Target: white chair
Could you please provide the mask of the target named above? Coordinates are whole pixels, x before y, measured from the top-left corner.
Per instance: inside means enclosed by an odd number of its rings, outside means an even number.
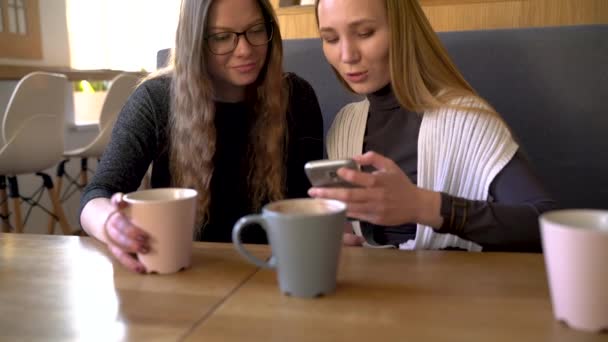
[[[99,132],[95,138],[85,146],[75,149],[62,152],[64,158],[57,167],[56,182],[59,196],[61,201],[67,200],[75,191],[82,190],[88,182],[88,158],[92,158],[99,159],[103,153],[110,139],[113,127],[118,115],[128,98],[136,87],[140,79],[137,75],[123,73],[116,76],[111,82],[102,106],[98,124]],[[69,175],[65,169],[66,164],[72,158],[81,158],[81,166],[78,176],[74,178]],[[49,230],[53,230],[55,221],[49,219]],[[63,189],[64,178],[70,183]]]
[[[3,230],[10,230],[7,204],[5,176],[8,178],[9,196],[12,201],[15,227],[15,231],[21,233],[31,210],[35,206],[39,207],[50,215],[53,221],[58,221],[64,234],[71,233],[51,177],[41,171],[56,165],[62,158],[64,147],[64,120],[66,109],[66,100],[69,84],[65,75],[42,72],[33,72],[22,78],[17,84],[9,101],[2,123],[0,141],[0,200],[5,199],[1,207],[3,218]],[[30,197],[22,196],[19,191],[17,175],[34,173],[42,178],[44,184]],[[46,188],[53,207],[52,211],[45,208],[39,202]],[[30,205],[24,222],[21,215],[21,201]]]
[[[81,169],[79,176],[81,189],[87,184],[88,180],[86,161],[89,157],[99,159],[103,153],[110,139],[113,126],[120,111],[137,85],[140,78],[132,74],[123,73],[115,77],[111,82],[102,106],[98,125],[99,129],[98,135],[87,145],[76,149],[65,151],[63,154],[65,158],[63,165],[71,158],[82,158]],[[62,177],[66,176],[64,167],[62,173],[57,175],[58,188],[61,188]]]

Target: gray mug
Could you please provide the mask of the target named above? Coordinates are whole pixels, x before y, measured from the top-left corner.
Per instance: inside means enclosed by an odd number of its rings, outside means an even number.
[[[316,297],[332,293],[336,287],[336,279],[340,253],[342,245],[342,237],[346,220],[346,205],[342,202],[334,200],[305,198],[278,201],[266,205],[260,215],[249,215],[242,218],[235,224],[232,234],[233,242],[237,250],[249,261],[262,268],[276,268],[280,290],[285,294],[300,297]],[[258,224],[266,231],[272,251],[273,256],[266,262],[255,257],[246,250],[241,241],[241,230],[250,224]]]

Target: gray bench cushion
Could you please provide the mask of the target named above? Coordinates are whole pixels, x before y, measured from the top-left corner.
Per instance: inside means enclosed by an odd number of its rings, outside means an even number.
[[[608,98],[608,25],[565,27],[442,33],[440,36],[454,60],[474,88],[496,108],[510,125],[526,153],[549,189],[564,207],[595,207],[608,208]]]

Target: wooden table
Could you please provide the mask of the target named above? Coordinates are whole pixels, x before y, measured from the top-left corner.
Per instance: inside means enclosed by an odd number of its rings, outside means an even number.
[[[196,325],[215,310],[231,293],[257,271],[255,267],[243,261],[230,244],[195,243],[192,269],[169,276],[159,275],[144,276],[127,271],[109,258],[100,244],[90,238],[67,236],[52,236],[9,234],[0,234],[0,341],[36,340],[41,341],[111,341],[122,340],[145,341],[174,341],[187,334]],[[265,246],[250,246],[250,250],[260,257],[268,256]]]
[[[188,336],[187,341],[242,341],[244,336],[249,341],[435,341],[498,341],[513,342],[534,341],[608,341],[608,335],[593,335],[575,332],[553,320],[542,254],[444,252],[438,251],[410,252],[394,250],[374,250],[358,248],[345,248],[343,252],[338,278],[339,286],[335,294],[327,297],[311,300],[292,298],[279,294],[274,272],[267,270],[260,270]]]
[[[514,341],[608,341],[608,334],[596,335],[576,332],[553,320],[542,255],[530,254],[448,252],[411,252],[349,248],[343,249],[337,293],[313,300],[287,297],[279,293],[274,271],[255,269],[239,257],[230,244],[195,243],[193,266],[190,270],[169,276],[144,276],[128,272],[110,260],[100,245],[89,238],[0,234],[0,340],[52,340],[231,341]],[[269,256],[267,246],[249,246],[258,257]]]

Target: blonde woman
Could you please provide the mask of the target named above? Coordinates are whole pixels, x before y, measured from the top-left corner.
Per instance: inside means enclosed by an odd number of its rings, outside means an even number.
[[[110,215],[123,204],[120,193],[136,190],[148,167],[152,163],[151,186],[156,187],[178,186],[198,189],[198,223],[197,240],[230,242],[232,225],[243,215],[256,211],[266,202],[286,197],[304,197],[310,186],[303,171],[305,161],[321,158],[323,154],[322,133],[322,118],[316,96],[308,83],[294,75],[283,73],[281,36],[273,10],[268,0],[182,0],[172,64],[169,68],[145,81],[137,88],[120,113],[109,144],[93,179],[84,191],[81,201],[81,224],[87,233],[106,243],[112,254],[131,271],[146,272],[144,267],[132,254],[136,252],[145,253],[149,251],[148,236],[120,214]],[[267,240],[263,231],[252,226],[243,236],[246,243],[263,243]]]
[[[340,169],[338,175],[361,188],[353,189],[310,188],[309,194],[314,197],[332,198],[347,201],[349,216],[360,221],[363,236],[370,243],[398,246],[403,249],[442,249],[540,251],[538,216],[543,211],[554,208],[555,204],[531,171],[509,129],[492,107],[477,95],[452,62],[426,18],[417,0],[319,0],[316,5],[316,13],[325,56],[344,85],[356,93],[366,95],[366,100],[348,105],[338,113],[327,137],[327,152],[331,159],[352,158],[371,173]],[[345,234],[345,244],[356,244],[364,242],[360,237]]]

